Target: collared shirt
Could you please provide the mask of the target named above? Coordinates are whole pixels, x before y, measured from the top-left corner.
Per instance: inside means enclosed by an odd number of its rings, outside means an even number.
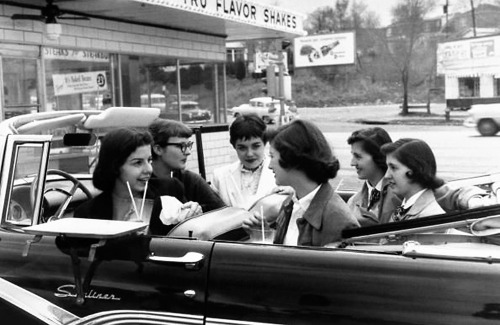
[[[403,199],[401,206],[405,209],[409,209],[418,199],[425,191],[427,189],[424,189],[416,193],[407,200],[405,199]]]
[[[365,181],[368,189],[368,202],[370,198],[371,196],[371,192],[372,194],[373,189],[377,189],[380,193],[382,190],[382,186],[384,178],[382,178],[376,185],[374,188],[367,180]]]
[[[368,190],[367,192],[368,196],[366,201],[367,203],[367,210],[372,211],[376,217],[377,215],[378,217],[380,204],[379,204],[381,197],[382,188],[383,182],[383,177],[376,185],[374,188],[368,181],[366,181],[366,185]],[[372,196],[374,193],[375,195],[374,191],[378,191],[377,195],[373,197],[374,198],[374,202],[372,202]]]
[[[241,168],[241,190],[243,195],[246,196],[255,195],[257,191],[259,183],[263,168],[263,162],[254,170],[247,170],[242,163]]]
[[[309,207],[314,197],[318,191],[321,186],[320,184],[319,186],[305,196],[299,200],[295,194],[291,197],[294,203],[292,212],[291,216],[285,237],[283,243],[285,245],[290,245],[296,246],[298,243],[299,231],[297,223],[298,219],[302,218],[305,212]]]

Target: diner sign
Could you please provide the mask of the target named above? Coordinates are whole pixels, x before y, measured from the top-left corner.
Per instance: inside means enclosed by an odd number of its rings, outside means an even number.
[[[272,29],[285,31],[299,35],[304,35],[302,21],[304,17],[302,14],[296,13],[276,7],[261,4],[243,0],[133,0],[138,2],[181,10],[225,19]]]
[[[74,94],[90,92],[107,90],[106,71],[95,71],[93,72],[78,73],[66,74],[55,74],[52,76],[53,80],[54,92],[55,96],[67,95]]]

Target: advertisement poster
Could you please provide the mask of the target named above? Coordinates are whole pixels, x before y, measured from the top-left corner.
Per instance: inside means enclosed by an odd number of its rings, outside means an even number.
[[[81,93],[102,91],[107,90],[106,71],[95,71],[93,72],[78,73],[66,74],[54,74],[53,76],[54,94],[57,96],[75,94]]]
[[[255,55],[255,72],[259,73],[265,70],[270,64],[274,64],[277,65],[275,69],[277,73],[279,69],[277,63],[278,61],[279,63],[279,56],[277,53],[267,52],[256,52]],[[288,67],[287,63],[288,61],[288,57],[287,52],[283,52],[283,57],[284,71],[288,71]]]
[[[339,65],[354,64],[355,60],[355,36],[354,32],[348,32],[344,33],[338,33],[294,38],[294,64],[296,68],[305,67]]]
[[[498,66],[498,61],[500,57],[500,36],[493,36],[491,37],[484,37],[480,39],[467,39],[442,43],[438,44],[437,55],[437,74],[455,75],[471,75],[480,73],[481,70],[485,73],[491,73],[494,68]]]

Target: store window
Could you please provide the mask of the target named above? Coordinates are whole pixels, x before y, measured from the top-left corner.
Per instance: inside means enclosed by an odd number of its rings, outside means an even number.
[[[467,78],[460,78],[458,79],[459,83],[459,97],[480,97],[480,79],[477,77],[471,77]]]
[[[193,63],[179,62],[173,58],[156,58],[146,57],[139,59],[140,105],[143,107],[155,107],[161,110],[160,117],[196,124],[214,122],[214,117],[216,104],[215,100],[214,73],[214,64],[210,63],[194,62]]]
[[[494,96],[496,97],[500,97],[500,78],[494,78]]]
[[[14,58],[4,57],[2,60],[3,82],[4,110],[5,118],[7,119],[14,116],[29,113],[37,112],[39,109],[38,82],[37,81],[37,59]]]
[[[101,110],[113,105],[114,101],[111,71],[111,55],[104,52],[97,52],[81,50],[63,49],[46,47],[42,49],[45,68],[45,78],[47,98],[46,103],[46,110]]]

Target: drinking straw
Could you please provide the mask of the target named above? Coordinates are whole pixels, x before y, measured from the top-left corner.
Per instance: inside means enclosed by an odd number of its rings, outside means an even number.
[[[139,216],[138,213],[137,207],[132,193],[131,188],[128,181],[127,180],[127,185],[128,189],[132,202],[136,215]]]
[[[262,220],[261,221],[261,227],[262,237],[262,241],[265,242],[265,237],[264,224],[264,220],[263,207],[261,204],[260,208],[260,212]]]
[[[145,204],[145,198],[148,186],[148,181],[146,181],[145,187],[144,191],[141,205],[140,216],[141,220],[143,220],[142,218],[144,206]]]

